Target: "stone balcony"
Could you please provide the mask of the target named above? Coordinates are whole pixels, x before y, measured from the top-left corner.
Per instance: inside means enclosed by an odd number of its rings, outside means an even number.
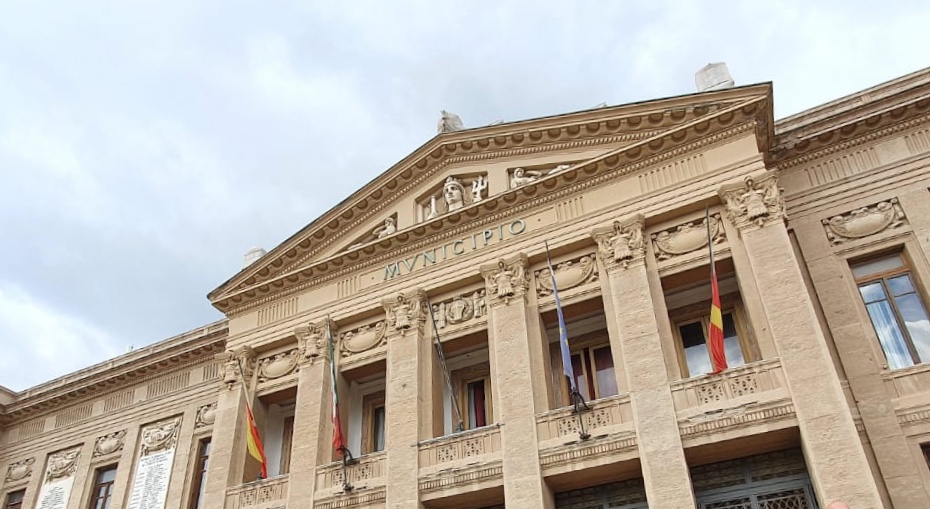
[[[499,425],[495,424],[489,426],[419,442],[419,487],[424,501],[487,489],[502,485],[501,440]]]
[[[718,375],[706,375],[671,383],[671,391],[678,418],[682,440],[689,446],[698,445],[705,442],[726,440],[750,433],[755,434],[796,425],[795,411],[779,359],[768,359],[730,369]]]
[[[930,433],[930,364],[921,364],[907,368],[884,373],[883,378],[888,395],[892,402],[899,423],[907,435],[914,436]]]
[[[225,509],[285,509],[288,492],[288,475],[285,475],[236,486],[228,489],[226,495]]]
[[[351,485],[353,494],[378,491],[383,492],[386,482],[386,452],[379,452],[361,456],[344,468],[341,461],[318,466],[316,470],[316,485],[315,498],[319,500],[333,497],[345,493],[345,484],[346,480]]]

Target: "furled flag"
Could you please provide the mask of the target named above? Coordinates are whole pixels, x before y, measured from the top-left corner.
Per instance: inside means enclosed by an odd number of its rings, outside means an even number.
[[[567,329],[564,318],[558,292],[556,280],[549,256],[548,244],[546,244],[547,263],[551,278],[553,290],[553,295],[556,308],[559,331],[559,342],[561,353],[564,374],[569,380],[571,395],[577,394],[578,390],[572,364]]]
[[[715,267],[712,236],[711,231],[709,211],[706,209],[706,214],[705,222],[707,229],[711,275],[712,304],[711,304],[709,332],[709,346],[711,358],[713,366],[713,373],[717,374],[727,369],[727,363],[724,344],[723,325],[719,291]]]
[[[247,407],[247,412],[249,432],[247,439],[247,447],[249,455],[261,463],[261,479],[267,479],[267,464],[262,442],[260,436],[259,432],[255,424],[251,408],[248,404]]]
[[[332,333],[328,320],[327,321],[328,350],[330,359],[331,375],[332,411],[333,437],[333,447],[341,455],[345,456],[346,448],[345,440],[342,431],[337,390],[337,372],[335,359],[334,344]]]

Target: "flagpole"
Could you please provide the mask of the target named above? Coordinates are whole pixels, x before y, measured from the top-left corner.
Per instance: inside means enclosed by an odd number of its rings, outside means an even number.
[[[251,396],[248,387],[245,383],[245,378],[240,358],[236,357],[237,366],[240,376],[240,383],[245,393],[245,400],[249,415],[254,417],[253,409],[251,402]],[[254,422],[248,422],[248,433],[251,435]],[[266,464],[267,460],[265,459],[262,464],[262,470],[267,469]],[[258,480],[261,480],[265,478],[260,471]],[[261,451],[263,458],[265,457],[263,445]]]
[[[464,424],[461,412],[458,405],[458,401],[452,383],[451,378],[446,361],[438,330],[437,324],[430,301],[427,299],[427,305],[432,323],[434,336],[434,346],[440,361],[442,368],[450,393],[451,405],[457,421],[454,432],[460,432],[464,431]]]
[[[331,318],[328,313],[326,317],[327,337],[328,344],[327,348],[330,358],[331,385],[333,393],[331,396],[334,400],[331,405],[333,413],[339,410],[336,404],[336,398],[337,382],[335,378],[337,372],[335,368],[335,351],[331,326]],[[343,489],[344,492],[351,492],[355,487],[350,483],[348,475],[348,465],[355,463],[355,459],[347,446],[343,438],[342,443],[337,450],[342,455]],[[337,424],[334,414],[330,418],[335,428]],[[338,431],[339,435],[342,436],[342,429],[334,430],[334,434]],[[341,420],[340,418],[338,424],[341,429]]]
[[[547,240],[544,240],[548,268],[551,279],[559,329],[559,342],[562,355],[563,373],[569,381],[570,393],[570,398],[574,407],[573,412],[578,416],[579,424],[579,439],[586,440],[590,438],[590,434],[586,432],[581,411],[589,409],[582,394],[578,391],[571,362],[571,355],[568,344],[567,327],[565,323],[558,292],[557,284],[552,264]]]

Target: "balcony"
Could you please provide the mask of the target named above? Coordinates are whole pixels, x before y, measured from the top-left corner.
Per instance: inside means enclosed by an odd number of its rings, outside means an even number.
[[[282,509],[286,507],[286,501],[288,493],[288,475],[284,475],[258,481],[229,488],[226,495],[225,509]]]
[[[891,398],[896,412],[898,421],[907,435],[918,435],[930,432],[930,388],[930,363],[888,372],[883,374],[886,390]]]
[[[794,408],[779,359],[769,359],[748,364],[728,370],[718,375],[706,375],[672,383],[671,388],[673,400],[678,417],[682,439],[703,442],[709,441],[713,435],[714,441],[732,438],[746,433],[744,429],[750,427],[758,428],[753,433],[786,427],[795,423]],[[698,444],[689,442],[689,446]]]
[[[501,442],[499,424],[476,429],[424,441],[419,443],[419,462],[420,466],[419,485],[424,500],[428,500],[480,490],[502,485]]]
[[[344,469],[341,461],[318,466],[316,472],[316,484],[315,499],[324,499],[344,493],[344,487],[346,480],[352,487],[354,492],[375,488],[381,488],[385,487],[386,461],[385,451],[362,456]]]

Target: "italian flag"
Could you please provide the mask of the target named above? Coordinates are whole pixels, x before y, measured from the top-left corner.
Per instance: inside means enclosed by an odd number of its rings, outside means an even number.
[[[337,388],[337,373],[334,348],[334,343],[330,326],[327,323],[328,341],[328,348],[330,361],[331,373],[332,415],[331,417],[333,426],[333,448],[343,456],[345,455],[346,447],[345,440],[342,431],[340,416]]]

